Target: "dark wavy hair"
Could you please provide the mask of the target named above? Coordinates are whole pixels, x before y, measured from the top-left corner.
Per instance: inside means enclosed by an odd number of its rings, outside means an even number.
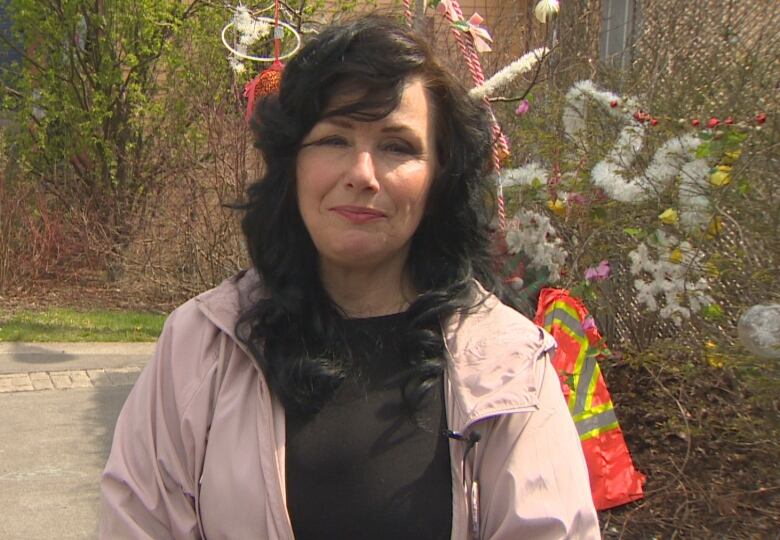
[[[342,325],[344,314],[328,297],[318,274],[318,254],[301,217],[296,198],[296,161],[303,137],[325,116],[347,116],[363,122],[381,119],[397,107],[409,78],[421,78],[434,110],[438,165],[422,220],[412,239],[407,270],[418,296],[408,309],[406,330],[401,338],[410,368],[398,378],[404,402],[413,414],[427,391],[439,380],[446,365],[441,323],[459,311],[468,309],[481,301],[474,285],[474,278],[489,290],[497,290],[490,259],[491,186],[488,176],[491,136],[490,115],[483,105],[469,98],[464,87],[437,62],[432,51],[420,37],[388,18],[373,15],[327,28],[309,42],[284,69],[279,93],[258,102],[252,121],[257,146],[266,164],[262,179],[249,187],[242,227],[253,264],[260,276],[264,297],[241,314],[236,332],[254,354],[272,389],[287,409],[304,414],[316,413],[330,397],[350,370],[350,352],[344,343]],[[333,110],[327,108],[336,94],[358,96]]]

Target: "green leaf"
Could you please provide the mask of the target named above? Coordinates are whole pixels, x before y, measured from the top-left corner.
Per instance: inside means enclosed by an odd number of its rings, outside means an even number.
[[[701,313],[704,318],[709,320],[716,321],[722,319],[724,314],[722,307],[719,305],[714,303],[706,306],[701,310]]]
[[[727,143],[731,145],[740,145],[748,136],[745,132],[735,131],[729,131],[726,137]]]
[[[626,227],[622,229],[625,233],[635,238],[637,238],[641,236],[643,232],[644,231],[640,228],[634,227]]]
[[[710,148],[710,154],[716,156],[721,156],[725,149],[725,142],[722,140],[716,140],[711,143]]]
[[[467,22],[462,20],[451,23],[453,24],[451,25],[462,32],[468,32],[469,30],[469,26]]]
[[[701,159],[709,157],[711,152],[710,146],[710,142],[704,142],[697,147],[695,155],[697,159]]]
[[[607,214],[605,209],[601,207],[593,206],[595,207],[591,207],[590,214],[594,219],[602,220],[606,219]]]

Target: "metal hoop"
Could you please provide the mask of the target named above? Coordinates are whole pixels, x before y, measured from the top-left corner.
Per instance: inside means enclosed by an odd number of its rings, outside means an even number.
[[[235,49],[228,43],[226,35],[227,30],[235,24],[230,21],[222,30],[221,35],[222,43],[231,53],[240,58],[247,60],[259,62],[273,62],[277,59],[273,57],[261,57],[251,56],[240,52]],[[295,47],[290,52],[280,56],[278,60],[284,60],[294,55],[301,48],[301,39],[300,35],[292,26],[287,23],[279,21],[279,25],[292,33],[296,41]],[[273,26],[275,23],[275,19],[268,17],[255,17],[255,21],[268,23]]]

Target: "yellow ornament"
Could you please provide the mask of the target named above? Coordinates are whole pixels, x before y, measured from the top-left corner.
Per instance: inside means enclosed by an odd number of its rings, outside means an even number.
[[[741,149],[736,149],[731,151],[725,152],[723,156],[722,161],[725,165],[731,165],[738,160],[741,155],[742,151]]]
[[[554,213],[560,216],[564,216],[566,212],[565,202],[559,199],[555,199],[554,201],[550,200],[547,201],[547,207]]]
[[[705,358],[710,366],[718,369],[723,368],[725,359],[724,355],[718,352],[718,346],[714,341],[709,340],[704,343],[705,352]]]
[[[722,187],[729,184],[731,181],[731,166],[727,165],[719,165],[714,173],[710,177],[710,182],[713,186],[718,187]]]
[[[679,215],[677,211],[672,208],[668,208],[658,216],[662,223],[669,225],[676,225],[679,221]]]
[[[724,355],[717,353],[709,354],[705,355],[706,360],[711,367],[718,369],[722,369],[725,363],[725,359]]]

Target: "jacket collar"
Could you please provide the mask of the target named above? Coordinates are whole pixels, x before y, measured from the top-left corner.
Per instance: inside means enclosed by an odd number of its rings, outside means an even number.
[[[446,349],[449,357],[447,374],[457,415],[451,419],[453,431],[462,431],[475,422],[494,415],[537,408],[539,377],[537,373],[539,356],[555,347],[553,338],[525,317],[504,304],[477,284],[481,300],[476,306],[467,312],[453,317],[443,325]],[[239,272],[215,288],[200,295],[195,299],[202,313],[216,326],[235,341],[240,348],[251,358],[251,354],[235,335],[235,327],[239,314],[262,296],[259,277],[254,269]]]
[[[445,325],[446,347],[450,357],[447,376],[456,407],[451,420],[453,430],[463,432],[473,423],[495,415],[537,409],[541,366],[537,360],[545,353],[555,347],[554,339],[528,319],[513,309],[503,304],[494,296],[476,284],[484,300],[468,312],[454,317]]]
[[[228,336],[251,358],[252,356],[242,342],[236,337],[236,324],[240,314],[248,307],[262,297],[262,292],[260,288],[260,281],[255,269],[243,270],[231,277],[226,279],[218,286],[197,296],[195,300],[200,310],[208,320]]]

